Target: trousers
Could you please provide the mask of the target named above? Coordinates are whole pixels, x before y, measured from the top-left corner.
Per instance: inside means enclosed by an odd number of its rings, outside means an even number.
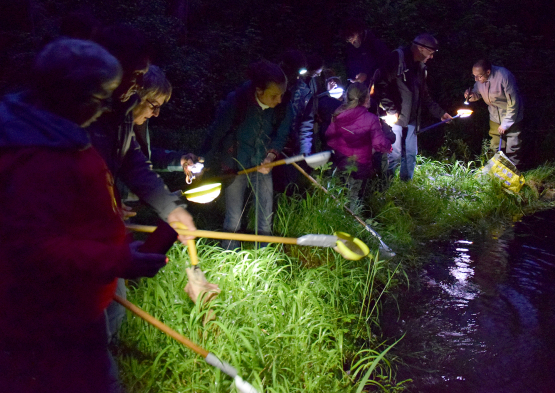
[[[249,174],[236,176],[229,185],[224,188],[226,208],[223,230],[227,232],[236,232],[241,229],[241,225],[245,202],[245,194],[249,186],[252,188],[254,196],[255,213],[256,221],[255,232],[261,235],[271,235],[273,207],[273,187],[272,174],[263,174],[258,172],[254,172]],[[221,246],[225,249],[234,249],[239,248],[239,242],[235,240],[223,240]],[[268,243],[261,243],[260,246],[266,246]]]
[[[417,136],[415,132],[415,125],[410,124],[406,127],[402,127],[397,125],[392,126],[392,131],[396,134],[396,139],[393,145],[393,150],[388,156],[388,176],[393,177],[398,166],[400,165],[400,179],[404,181],[412,180],[416,163],[416,156],[418,152],[417,143]]]

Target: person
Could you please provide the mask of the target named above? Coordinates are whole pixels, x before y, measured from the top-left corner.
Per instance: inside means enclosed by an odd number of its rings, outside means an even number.
[[[317,124],[318,122],[320,132],[317,135],[317,150],[322,151],[327,151],[332,149],[327,144],[325,136],[325,132],[328,128],[331,122],[333,114],[338,107],[342,104],[343,90],[340,77],[333,75],[327,78],[325,82],[326,84],[326,91],[318,95],[318,105],[316,119]],[[331,70],[330,73],[334,73]]]
[[[420,128],[422,106],[427,107],[431,114],[443,120],[453,119],[450,115],[431,99],[426,84],[426,62],[433,57],[438,48],[438,41],[430,34],[424,33],[417,36],[410,45],[393,51],[376,74],[376,80],[374,86],[376,96],[389,118],[388,122],[395,134],[393,149],[388,158],[388,176],[393,176],[397,167],[401,165],[400,174],[401,180],[406,181],[412,179],[416,164],[417,146],[417,135]]]
[[[372,152],[377,151],[386,153],[391,150],[391,144],[384,134],[378,116],[367,111],[370,101],[369,89],[364,83],[356,82],[348,87],[345,96],[345,100],[332,116],[332,121],[325,134],[328,144],[334,151],[334,163],[342,173],[346,172],[352,164],[356,168],[348,177],[348,183],[350,191],[351,210],[355,210],[364,191],[367,180],[373,175]]]
[[[490,149],[494,151],[498,150],[500,139],[504,139],[501,146],[506,149],[506,153],[509,158],[517,167],[520,163],[519,151],[520,147],[521,122],[523,118],[524,106],[516,83],[516,79],[510,71],[503,67],[492,65],[488,60],[482,59],[474,64],[472,71],[475,81],[474,87],[465,91],[464,96],[470,103],[483,99],[488,106],[489,112],[489,134],[491,138]]]
[[[372,84],[373,75],[386,59],[390,52],[385,43],[376,37],[371,31],[367,29],[364,21],[359,18],[350,18],[345,21],[342,33],[345,40],[348,44],[346,52],[346,69],[349,82],[358,82],[365,83],[369,88]]]
[[[143,34],[138,30],[126,25],[116,25],[105,28],[96,40],[100,44],[119,60],[123,69],[122,81],[114,93],[114,100],[111,111],[104,113],[90,129],[92,142],[104,159],[116,179],[122,182],[143,201],[154,208],[160,218],[168,222],[179,221],[192,231],[196,229],[192,216],[187,211],[184,204],[179,197],[169,192],[162,180],[152,169],[136,140],[133,130],[133,109],[140,99],[136,93],[141,88],[144,75],[148,70],[150,64],[149,49]],[[188,237],[180,236],[181,241],[186,241]]]
[[[324,67],[324,60],[320,55],[316,54],[311,54],[306,57],[307,59],[307,70],[306,74],[302,75],[303,80],[309,87],[314,97],[323,92],[324,90],[324,82],[321,77]]]
[[[138,93],[140,101],[133,110],[133,119],[135,137],[140,147],[142,152],[152,164],[153,169],[172,171],[183,171],[188,178],[194,175],[190,172],[190,167],[197,161],[197,157],[191,153],[169,150],[160,148],[152,147],[150,141],[150,130],[148,126],[150,118],[159,116],[162,106],[169,101],[172,93],[172,87],[164,73],[158,66],[150,65],[148,72],[144,75],[142,88]]]
[[[312,154],[314,147],[314,95],[304,78],[307,73],[307,59],[304,53],[298,50],[288,50],[281,55],[280,66],[287,78],[288,87],[281,103],[276,107],[276,111],[283,112],[289,108],[292,112],[292,120],[288,138],[282,152],[283,157],[290,157],[303,154],[307,156]],[[277,166],[272,172],[275,192],[286,192],[291,195],[295,190],[303,192],[309,184],[295,167],[290,165]],[[308,171],[310,170],[303,160],[297,163]],[[294,190],[290,185],[296,185]]]
[[[179,196],[172,194],[152,168],[137,142],[133,129],[133,109],[138,103],[140,99],[136,93],[141,88],[144,76],[150,65],[149,48],[145,37],[139,30],[127,25],[114,25],[104,28],[96,38],[97,42],[109,51],[121,64],[123,71],[121,83],[113,93],[114,98],[110,111],[105,112],[90,128],[91,141],[107,164],[119,187],[116,198],[126,215],[130,215],[128,209],[121,201],[121,191],[126,187],[142,201],[151,206],[162,220],[169,222],[180,222],[192,231],[196,229],[193,219],[185,207]],[[114,339],[125,317],[125,308],[118,303],[112,302],[106,310],[110,342]],[[125,280],[118,280],[117,295],[126,298]],[[180,241],[185,242],[189,237],[179,236]]]
[[[106,324],[103,311],[113,297],[117,277],[153,276],[165,263],[165,255],[140,253],[138,249],[142,242],[127,244],[125,227],[114,199],[113,178],[98,152],[91,145],[86,127],[97,119],[106,108],[112,93],[120,83],[122,71],[119,62],[103,48],[93,42],[66,38],[51,42],[37,55],[31,75],[33,80],[29,91],[6,96],[0,104],[0,238],[0,391],[7,392],[105,393],[117,391],[117,376],[113,374],[113,360],[107,349]]]
[[[234,175],[237,171],[273,162],[284,146],[291,126],[292,113],[290,107],[286,107],[285,113],[276,111],[277,106],[281,101],[287,85],[287,78],[279,66],[264,60],[250,64],[248,71],[249,80],[235,91],[231,92],[218,108],[215,119],[208,131],[207,140],[211,147],[205,158],[205,167]],[[273,210],[273,185],[271,168],[261,167],[255,172],[245,175],[235,176],[224,185],[226,210],[223,227],[224,231],[237,232],[240,228],[246,189],[250,183],[254,193],[255,209],[257,218],[255,231],[259,234],[270,235]],[[237,241],[226,241],[221,244],[225,249],[234,249],[240,247]]]

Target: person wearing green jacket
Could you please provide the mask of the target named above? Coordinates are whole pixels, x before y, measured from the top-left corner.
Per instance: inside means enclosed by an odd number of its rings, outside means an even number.
[[[205,159],[205,167],[211,170],[229,174],[237,173],[238,171],[274,161],[285,145],[291,127],[292,111],[290,105],[277,107],[286,89],[287,79],[279,65],[263,60],[250,65],[248,71],[249,80],[240,87],[228,95],[218,108],[215,119],[209,129],[205,145],[210,147]],[[228,232],[236,232],[240,229],[246,188],[250,185],[253,190],[257,218],[255,232],[270,236],[273,210],[273,182],[270,168],[261,168],[255,172],[245,175],[236,176],[224,185],[226,209],[223,229]],[[228,241],[222,244],[225,249],[238,249],[239,243],[235,241]]]

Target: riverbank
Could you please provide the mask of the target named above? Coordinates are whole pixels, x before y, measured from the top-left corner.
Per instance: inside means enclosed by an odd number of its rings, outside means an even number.
[[[189,263],[186,249],[176,245],[170,255],[171,262],[156,278],[142,281],[130,294],[130,299],[183,334],[234,365],[242,377],[267,392],[322,392],[401,391],[404,385],[395,375],[395,358],[383,353],[393,341],[382,335],[379,319],[384,293],[399,290],[408,284],[406,272],[425,264],[430,239],[446,239],[455,231],[465,229],[478,232],[491,230],[497,223],[518,220],[522,215],[548,208],[554,204],[546,199],[555,182],[555,166],[545,166],[524,174],[535,188],[525,186],[519,195],[508,194],[498,183],[476,176],[476,167],[459,163],[445,164],[422,159],[411,183],[394,181],[385,192],[371,194],[367,200],[369,210],[360,212],[398,254],[391,262],[369,257],[358,261],[347,261],[328,249],[273,246],[263,250],[249,250],[239,253],[224,252],[207,241],[200,241],[199,252],[202,267],[210,281],[218,283],[223,291],[211,305],[219,319],[202,326],[202,320],[206,310],[194,305],[183,291],[186,281],[185,268]],[[130,318],[123,329],[119,360],[125,384],[131,392],[195,391],[202,392],[229,392],[231,380],[213,369],[190,352],[136,318]],[[372,246],[375,256],[377,241],[333,200],[320,191],[310,191],[307,196],[281,197],[275,216],[275,234],[296,237],[309,233],[332,233],[337,230],[350,233]],[[345,192],[326,171],[317,178],[345,204]]]

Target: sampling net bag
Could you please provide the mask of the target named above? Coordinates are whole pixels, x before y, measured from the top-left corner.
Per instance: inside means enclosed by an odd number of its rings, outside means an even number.
[[[488,174],[491,177],[499,179],[504,187],[511,191],[518,193],[525,183],[525,178],[507,156],[500,150],[501,146],[501,140],[499,150],[493,157],[492,157],[482,169],[482,175]]]

